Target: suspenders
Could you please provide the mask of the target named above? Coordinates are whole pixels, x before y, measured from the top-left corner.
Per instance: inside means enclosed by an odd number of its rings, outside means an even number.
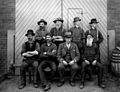
[[[98,30],[96,28],[97,34],[97,42],[98,40]],[[88,32],[91,33],[90,29]]]

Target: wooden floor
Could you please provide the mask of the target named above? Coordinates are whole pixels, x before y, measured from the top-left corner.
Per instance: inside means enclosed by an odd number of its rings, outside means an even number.
[[[86,85],[84,89],[79,89],[79,82],[76,82],[76,86],[75,87],[71,87],[67,81],[64,86],[60,87],[58,87],[56,86],[57,82],[52,83],[51,87],[53,87],[47,92],[120,92],[120,90],[118,86],[118,82],[117,84],[118,80],[115,78],[107,78],[105,82],[106,86],[106,88],[104,89],[99,88],[97,85],[97,81],[96,79],[93,81],[89,81],[89,82],[87,81],[85,85]],[[19,90],[18,87],[19,78],[18,77],[14,77],[14,78],[8,80],[8,79],[4,81],[0,84],[0,92],[43,92],[42,88],[41,87],[37,88],[34,88],[32,84],[27,84],[27,86],[23,89]]]

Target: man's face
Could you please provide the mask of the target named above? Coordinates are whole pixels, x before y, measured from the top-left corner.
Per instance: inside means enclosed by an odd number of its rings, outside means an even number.
[[[87,36],[87,41],[86,45],[88,46],[92,46],[93,40],[94,38],[90,35]]]
[[[52,38],[50,35],[47,35],[46,38],[47,42],[50,42]]]
[[[74,21],[75,26],[80,26],[80,21],[76,21],[75,23]]]
[[[65,38],[66,43],[70,44],[69,43],[71,42],[72,38]]]
[[[92,27],[90,28],[95,29],[97,25],[97,23],[93,23],[89,25]]]
[[[39,26],[40,28],[41,29],[45,27],[45,25],[42,21]]]
[[[60,21],[56,21],[56,24],[55,25],[58,30],[62,25],[62,22]]]
[[[32,41],[33,39],[33,35],[31,34],[29,34],[27,35],[28,41]]]

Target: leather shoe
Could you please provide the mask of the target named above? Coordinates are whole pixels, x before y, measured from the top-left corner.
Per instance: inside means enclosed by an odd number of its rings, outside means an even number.
[[[69,82],[72,87],[76,86],[75,85],[75,81],[71,81]]]
[[[101,83],[102,84],[98,84],[98,86],[104,89],[105,87],[105,85]]]
[[[36,88],[38,88],[39,87],[37,83],[35,83],[34,86]]]
[[[20,86],[19,84],[19,89],[23,89],[26,85],[25,84],[21,84]]]
[[[79,87],[81,89],[85,88],[84,87],[84,84],[82,82]]]
[[[58,87],[62,87],[60,86],[64,85],[64,81],[60,81],[57,85]]]
[[[46,85],[44,88],[44,91],[49,91],[47,90],[51,89],[50,85]]]

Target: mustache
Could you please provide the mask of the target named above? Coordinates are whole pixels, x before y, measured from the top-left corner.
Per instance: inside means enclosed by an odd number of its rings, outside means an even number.
[[[44,26],[40,26],[40,29],[45,29],[45,27]]]

